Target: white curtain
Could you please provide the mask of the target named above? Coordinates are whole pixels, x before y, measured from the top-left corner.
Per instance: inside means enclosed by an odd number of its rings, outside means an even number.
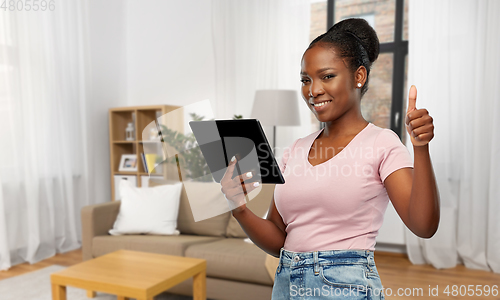
[[[244,0],[240,1],[224,0],[212,0],[212,27],[215,58],[216,80],[215,118],[231,119],[234,114],[240,114],[249,119],[254,99],[255,91],[259,89],[293,89],[298,91],[300,96],[300,63],[302,55],[309,43],[310,17],[310,0]],[[302,137],[311,132],[310,112],[300,97],[299,103],[301,122],[301,127],[278,127],[276,140],[278,157],[283,147],[287,147],[297,138]],[[271,130],[264,128],[267,134]]]
[[[13,265],[25,262],[34,263],[54,255],[79,248],[81,239],[80,208],[88,203],[87,139],[85,109],[86,91],[85,51],[86,47],[86,1],[46,1],[45,10],[40,2],[30,2],[29,12],[26,2],[10,1],[16,5],[12,10],[7,0],[8,12],[0,13],[0,155],[1,159],[0,174],[0,270],[7,270]]]
[[[450,268],[461,262],[468,268],[487,270],[500,273],[500,183],[500,135],[498,131],[500,124],[500,17],[500,1],[494,0],[471,1],[467,0],[411,0],[409,5],[409,83],[417,86],[418,93],[416,105],[428,109],[435,122],[435,136],[429,145],[441,199],[441,222],[437,232],[433,238],[426,240],[418,238],[407,230],[407,250],[411,261],[416,264],[429,263],[438,268]]]

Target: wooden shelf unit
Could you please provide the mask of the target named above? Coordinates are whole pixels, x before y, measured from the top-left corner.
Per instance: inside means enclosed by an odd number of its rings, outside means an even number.
[[[167,113],[182,108],[178,106],[162,105],[153,105],[149,106],[122,107],[109,109],[109,132],[110,154],[111,184],[111,200],[115,201],[115,175],[131,176],[135,176],[137,186],[141,188],[141,176],[146,176],[150,175],[145,170],[141,155],[143,151],[143,144],[148,143],[156,143],[160,146],[162,145],[158,142],[146,140],[142,142],[142,132],[146,126],[157,119],[157,115],[163,116]],[[125,154],[135,154],[137,159],[137,171],[119,171],[121,156]],[[183,131],[183,125],[182,112],[175,114],[175,120],[170,120],[168,126],[179,131]],[[167,178],[173,178],[178,176],[178,169],[169,168],[162,166],[162,172],[155,174]],[[129,122],[134,123],[135,137],[135,141],[127,141],[125,130]]]

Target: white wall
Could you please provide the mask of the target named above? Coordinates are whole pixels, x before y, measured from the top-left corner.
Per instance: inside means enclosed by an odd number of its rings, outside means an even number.
[[[127,93],[126,88],[126,41],[125,28],[127,2],[118,0],[109,0],[105,1],[95,0],[89,0],[89,11],[90,75],[90,86],[91,92],[87,106],[87,112],[89,131],[89,138],[90,184],[91,188],[90,195],[92,203],[100,203],[110,201],[111,196],[110,183],[110,172],[108,128],[108,109],[112,107],[126,106]]]
[[[215,91],[215,72],[211,25],[211,0],[187,0],[180,1],[149,0],[145,1],[128,1],[127,26],[127,104],[132,105],[168,104],[181,106],[206,99],[214,101]]]
[[[215,94],[215,74],[213,48],[211,34],[211,0],[166,1],[154,0],[141,1],[137,0],[109,0],[105,1],[89,0],[90,74],[91,93],[87,106],[88,111],[90,164],[91,196],[93,202],[98,203],[109,201],[111,196],[108,127],[108,109],[114,107],[143,105],[168,104],[181,106],[206,99],[213,101]]]
[[[376,250],[405,253],[406,251],[404,245],[406,244],[405,237],[405,225],[399,216],[397,212],[391,202],[389,202],[386,212],[384,216],[384,221],[382,226],[379,231],[378,235],[376,239]]]

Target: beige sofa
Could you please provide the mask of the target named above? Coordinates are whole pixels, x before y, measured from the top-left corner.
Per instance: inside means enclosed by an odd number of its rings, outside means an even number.
[[[259,299],[263,300],[271,298],[274,273],[277,259],[269,255],[253,244],[244,242],[246,235],[230,212],[202,221],[194,222],[187,196],[183,187],[180,204],[177,227],[181,234],[176,236],[133,235],[113,236],[107,232],[112,228],[118,214],[121,202],[117,201],[84,207],[81,212],[82,222],[82,241],[83,261],[87,260],[121,249],[140,251],[207,259],[207,298],[224,300],[245,299],[252,300]],[[262,189],[254,199],[246,205],[258,216],[263,216],[269,207],[274,190],[274,185],[262,185]],[[170,289],[170,293],[185,295],[192,295],[192,278]],[[166,182],[151,182],[151,185],[166,184]]]

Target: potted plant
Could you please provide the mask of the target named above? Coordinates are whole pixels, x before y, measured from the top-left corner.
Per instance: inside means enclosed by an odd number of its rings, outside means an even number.
[[[212,176],[206,176],[211,174],[210,170],[199,147],[193,134],[191,133],[185,135],[169,128],[164,125],[161,125],[161,141],[166,143],[175,149],[178,153],[182,153],[182,156],[178,156],[167,158],[166,162],[170,164],[175,164],[179,167],[182,167],[185,171],[183,180],[190,179],[194,181],[204,181],[209,182],[213,180]],[[191,113],[190,116],[193,121],[200,121],[204,119],[204,116],[200,116],[195,113]],[[233,119],[242,119],[243,115],[234,115]]]

